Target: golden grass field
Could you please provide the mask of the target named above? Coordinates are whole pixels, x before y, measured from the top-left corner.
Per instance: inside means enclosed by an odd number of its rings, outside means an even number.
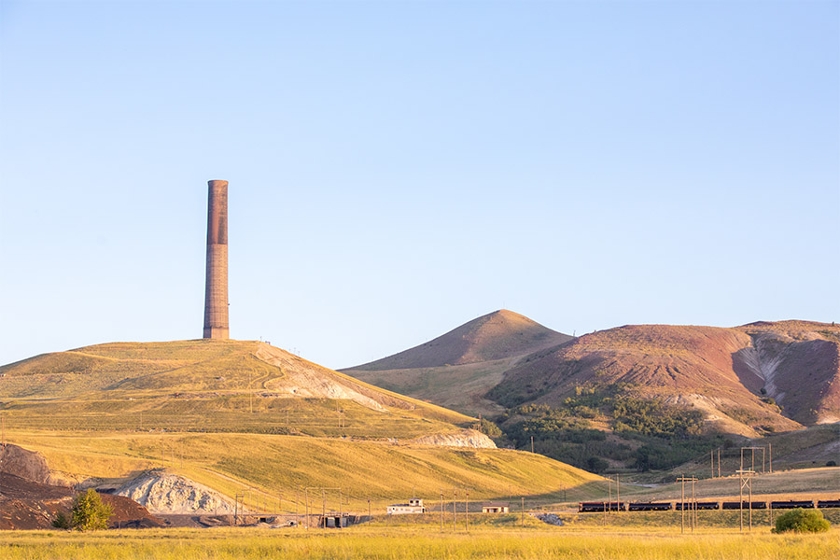
[[[462,527],[455,533],[449,527],[442,532],[435,526],[389,526],[374,523],[342,530],[240,528],[236,529],[111,531],[98,533],[51,532],[8,532],[0,543],[0,557],[11,560],[83,559],[238,560],[250,558],[380,560],[390,559],[421,560],[438,559],[603,560],[620,558],[630,560],[835,560],[840,552],[838,529],[816,535],[773,535],[766,528],[746,534],[730,529],[681,534],[678,529],[654,529],[617,530],[610,527],[582,530],[548,526],[504,527],[477,526],[468,532]]]

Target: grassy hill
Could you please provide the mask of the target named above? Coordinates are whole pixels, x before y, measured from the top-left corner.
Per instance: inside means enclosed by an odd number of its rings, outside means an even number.
[[[282,433],[316,436],[370,438],[412,438],[435,433],[452,433],[471,424],[471,418],[442,408],[376,388],[263,343],[243,341],[197,340],[160,343],[117,343],[97,345],[66,352],[48,354],[0,367],[0,408],[8,428],[29,429],[114,431],[127,430]]]
[[[251,510],[282,498],[285,511],[302,510],[300,493],[307,487],[341,488],[345,507],[365,512],[369,499],[375,507],[414,495],[432,500],[441,492],[468,491],[475,500],[525,496],[537,500],[558,500],[561,492],[584,499],[599,493],[603,479],[542,456],[503,449],[468,449],[424,445],[415,440],[437,436],[459,437],[476,419],[431,404],[384,390],[259,342],[196,340],[160,343],[111,343],[48,354],[0,367],[0,410],[7,440],[43,454],[54,476],[69,482],[129,478],[149,469],[163,468],[209,486],[231,498],[244,492]]]

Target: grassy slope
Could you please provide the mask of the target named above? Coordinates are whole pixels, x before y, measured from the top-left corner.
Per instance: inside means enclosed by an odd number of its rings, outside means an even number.
[[[263,496],[275,504],[279,493],[283,493],[284,509],[294,509],[292,502],[304,487],[341,487],[344,495],[350,499],[349,507],[359,511],[366,510],[368,498],[379,507],[413,495],[435,500],[442,488],[448,495],[454,489],[468,491],[474,500],[527,496],[529,500],[558,501],[565,491],[569,499],[591,499],[601,494],[606,486],[600,477],[567,466],[539,455],[499,449],[459,449],[423,446],[396,445],[378,442],[352,442],[335,439],[247,434],[106,434],[23,432],[8,434],[8,440],[43,454],[51,468],[72,479],[127,477],[145,469],[166,468],[231,496],[253,486],[253,502],[260,504]]]
[[[369,371],[357,369],[349,371],[354,377],[371,384],[427,401],[467,414],[474,415],[494,416],[504,412],[503,406],[483,397],[487,392],[502,381],[504,373],[511,365],[512,359],[506,359],[492,361],[440,367]]]
[[[25,429],[210,431],[276,433],[299,433],[318,436],[348,436],[362,438],[412,438],[433,433],[451,433],[470,423],[470,418],[443,408],[366,385],[353,378],[306,361],[276,349],[270,350],[284,359],[280,367],[256,357],[266,346],[256,342],[195,340],[163,343],[118,343],[98,345],[67,352],[43,355],[0,368],[0,407],[8,427]],[[317,379],[318,390],[333,387],[357,393],[381,404],[380,410],[346,398],[332,399],[317,395],[302,398],[295,395],[298,373]]]

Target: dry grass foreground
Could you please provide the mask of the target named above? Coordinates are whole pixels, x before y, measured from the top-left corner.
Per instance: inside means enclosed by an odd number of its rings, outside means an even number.
[[[89,559],[234,560],[256,558],[377,560],[394,559],[435,559],[604,560],[618,558],[630,560],[718,560],[827,560],[839,557],[838,530],[816,535],[774,535],[765,530],[744,534],[734,530],[721,530],[682,534],[676,529],[657,529],[629,532],[608,528],[573,531],[548,526],[536,527],[529,523],[523,528],[474,527],[470,532],[440,532],[434,528],[388,527],[374,524],[342,530],[268,529],[236,529],[113,531],[99,533],[29,532],[9,532],[0,543],[0,557],[10,560]]]

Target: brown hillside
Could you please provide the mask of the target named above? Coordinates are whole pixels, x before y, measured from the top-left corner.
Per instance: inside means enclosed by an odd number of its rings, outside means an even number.
[[[754,428],[775,431],[797,429],[801,424],[784,416],[774,404],[762,401],[761,388],[770,397],[775,392],[781,405],[786,407],[783,390],[765,387],[767,372],[775,371],[778,382],[799,377],[797,399],[823,407],[814,415],[825,418],[838,412],[832,405],[829,378],[838,378],[822,366],[831,363],[831,348],[837,346],[816,330],[800,331],[796,337],[779,334],[779,327],[761,327],[732,329],[685,326],[645,325],[620,327],[583,336],[568,344],[533,355],[506,372],[504,380],[487,395],[508,406],[528,402],[556,404],[573,394],[577,386],[626,384],[643,393],[664,397],[670,402],[688,404],[702,410],[713,426],[727,432],[755,435]],[[818,366],[824,369],[810,371],[815,384],[803,383],[809,375],[797,369],[804,365]],[[777,340],[774,353],[761,349],[764,340]],[[767,358],[773,356],[781,356],[774,371]],[[779,368],[785,363],[792,364],[786,376]],[[820,401],[816,397],[821,393],[827,396]],[[753,345],[758,340],[759,350]]]
[[[354,370],[376,371],[421,368],[428,368],[475,363],[510,358],[567,342],[573,337],[549,329],[519,314],[506,310],[499,310],[473,320],[433,340],[391,356],[372,362],[344,370],[350,372]]]
[[[835,325],[800,321],[785,321],[776,323],[755,323],[738,328],[752,338],[752,346],[739,351],[736,370],[745,379],[752,378],[760,383],[765,392],[784,408],[785,415],[807,425],[822,423],[840,422],[840,327]]]

